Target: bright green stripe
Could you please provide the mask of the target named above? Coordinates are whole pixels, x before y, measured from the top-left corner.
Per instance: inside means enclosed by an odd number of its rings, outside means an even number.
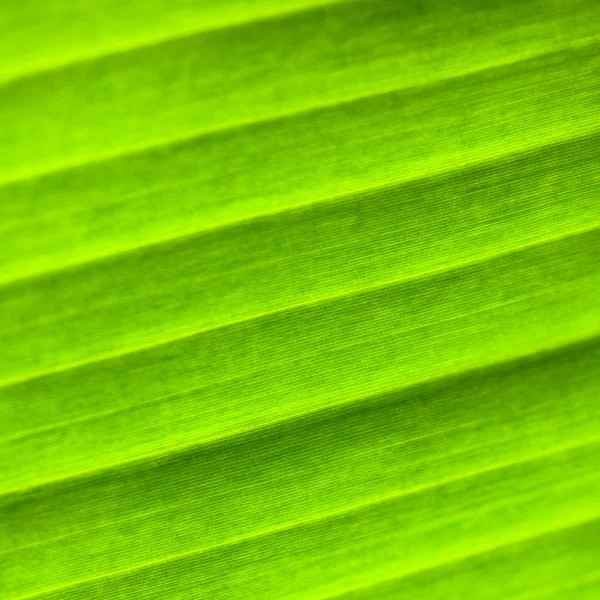
[[[108,353],[122,353],[235,321],[344,294],[488,257],[600,224],[600,206],[596,201],[600,175],[596,170],[598,135],[441,177],[432,178],[287,213],[148,248],[0,289],[0,341],[8,349],[0,374],[16,376],[96,359]],[[449,205],[456,224],[440,239],[439,230],[449,226]],[[501,189],[505,200],[497,204],[492,194]],[[144,278],[132,279],[131,272],[144,272]]]
[[[517,462],[523,456],[539,456],[558,444],[577,445],[596,438],[599,406],[593,401],[600,374],[594,367],[600,356],[598,339],[586,343],[433,382],[363,400],[352,405],[327,410],[170,455],[95,473],[0,498],[11,523],[21,525],[20,530],[11,526],[12,550],[97,531],[140,519],[147,520],[164,513],[170,522],[188,520],[196,511],[236,511],[241,501],[266,507],[261,513],[238,514],[239,518],[207,533],[206,544],[213,545],[245,534],[253,527],[266,528],[322,512],[334,512],[370,499],[402,493],[495,467],[500,463]],[[540,428],[540,419],[549,423],[561,421],[564,425],[559,435],[551,426]],[[370,467],[372,460],[388,464],[381,472]],[[68,520],[57,520],[65,505],[70,507]],[[93,501],[120,495],[119,503]],[[252,485],[259,478],[264,484]]]
[[[68,426],[18,440],[7,446],[6,490],[94,468],[100,460],[110,464],[209,439],[370,394],[502,360],[595,335],[600,331],[598,261],[600,232],[592,231],[465,267],[225,327],[157,347],[41,377],[1,389],[2,437],[63,422]],[[69,428],[68,421],[86,419]]]
[[[413,87],[569,48],[599,38],[595,24],[600,18],[600,7],[591,0],[576,0],[582,11],[573,12],[573,0],[558,0],[550,8],[545,0],[512,1],[490,10],[488,0],[478,0],[469,4],[434,1],[407,3],[390,0],[370,0],[363,2],[344,2],[241,28],[203,34],[164,45],[155,46],[22,81],[0,88],[0,105],[5,123],[2,129],[3,151],[0,155],[0,181],[22,177],[191,136],[241,123],[260,121],[295,112],[386,91]],[[423,10],[430,11],[429,20],[438,30],[422,27]],[[523,20],[527,21],[528,36],[523,36]],[[475,33],[465,40],[464,29]]]
[[[520,488],[525,492],[573,481],[579,495],[581,485],[594,495],[589,476],[597,479],[594,458],[599,456],[597,443],[582,445],[597,438],[600,415],[595,397],[600,375],[595,367],[600,355],[598,342],[551,354],[377,398],[348,410],[325,413],[306,420],[286,423],[273,429],[165,459],[46,488],[9,498],[5,510],[15,548],[26,546],[3,561],[15,565],[37,558],[44,565],[50,557],[62,563],[77,548],[81,557],[57,573],[54,568],[33,571],[30,586],[46,577],[49,585],[60,577],[77,578],[207,548],[308,520],[321,519],[367,503],[413,502],[418,509],[427,511],[431,501],[439,502],[435,516],[459,510],[475,487],[479,492],[507,499]],[[489,482],[501,484],[501,492],[491,494]],[[118,535],[123,531],[136,531],[134,538]],[[249,504],[260,507],[259,512],[243,510]],[[86,562],[89,557],[96,566],[92,572]],[[582,447],[560,452],[568,444]],[[56,518],[67,510],[68,521]],[[379,512],[377,506],[360,511]],[[406,519],[406,527],[420,519]],[[186,531],[185,535],[173,535],[173,531]],[[537,490],[544,498],[551,493]]]
[[[285,599],[301,592],[305,597],[329,597],[367,577],[384,577],[401,569],[407,575],[474,554],[482,553],[501,545],[526,545],[530,539],[579,525],[600,516],[597,504],[599,477],[556,481],[556,471],[564,473],[569,464],[537,464],[535,469],[517,468],[513,474],[509,468],[488,477],[441,488],[437,494],[419,494],[364,509],[329,520],[322,520],[199,553],[188,553],[159,562],[83,580],[45,592],[42,586],[39,598],[104,598],[109,594],[117,598],[129,598],[134,593],[142,593],[144,598],[187,598],[191,587],[202,596],[214,598],[238,598],[278,596]],[[596,557],[587,545],[588,569]],[[597,535],[597,522],[589,523],[590,533]],[[547,503],[547,494],[552,494],[553,502]],[[360,573],[353,567],[357,563],[361,565]],[[453,503],[446,502],[448,496],[453,497]]]
[[[69,285],[78,288],[77,279],[85,271],[91,288],[103,268],[110,269],[112,281],[118,280],[114,267],[132,260],[161,261],[164,254],[168,255],[173,279],[179,276],[177,252],[184,248],[205,247],[211,252],[211,262],[203,268],[203,276],[211,279],[235,267],[238,278],[243,278],[239,263],[280,262],[293,255],[298,259],[315,252],[326,253],[328,247],[341,248],[350,244],[366,246],[376,241],[385,245],[388,252],[395,252],[386,241],[378,241],[374,226],[378,219],[393,221],[385,226],[389,237],[398,226],[404,241],[403,250],[415,255],[408,264],[400,267],[414,270],[431,258],[430,252],[421,257],[408,243],[418,232],[423,244],[431,238],[433,224],[448,222],[447,211],[450,202],[460,236],[450,227],[447,232],[448,239],[460,238],[469,224],[471,235],[478,235],[476,224],[497,223],[496,232],[490,226],[474,250],[462,241],[463,252],[480,254],[488,245],[488,236],[507,235],[502,229],[502,218],[512,217],[511,229],[516,240],[528,240],[594,224],[600,214],[600,209],[590,196],[595,190],[600,176],[595,169],[600,133],[593,133],[534,149],[455,168],[447,172],[353,194],[307,203],[299,207],[283,207],[270,213],[252,215],[214,227],[147,243],[133,248],[123,247],[106,256],[89,257],[74,255],[70,262],[40,274],[4,281],[0,294],[5,296],[20,293],[34,285],[52,293],[46,282],[52,281],[63,293],[78,294],[67,290],[59,278],[69,278]],[[285,243],[279,243],[275,254],[270,239],[285,228]],[[486,194],[501,189],[505,202],[497,203]],[[355,249],[355,262],[360,263],[363,257],[361,250]],[[460,257],[459,248],[452,248],[448,255]],[[327,240],[324,233],[330,233],[334,242]],[[57,303],[53,308],[60,314],[61,308]],[[315,220],[320,223],[317,229],[311,222]],[[336,272],[345,265],[335,264]],[[362,273],[361,281],[370,274]],[[252,279],[244,282],[251,287]],[[201,254],[198,259],[208,261]]]
[[[499,597],[520,600],[540,600],[548,598],[597,598],[587,593],[598,590],[598,578],[592,579],[588,574],[597,567],[598,552],[595,540],[600,532],[600,523],[596,521],[545,535],[516,544],[511,544],[483,554],[470,557],[395,581],[367,587],[359,591],[332,596],[337,600],[411,600],[417,596],[435,600],[445,600],[454,596],[458,590],[461,598],[477,600],[494,600]],[[555,586],[554,592],[547,589],[551,585]]]
[[[592,75],[600,66],[598,46],[589,46],[424,87],[371,97],[326,109],[215,134],[171,146],[0,189],[0,209],[5,229],[1,239],[7,251],[2,255],[5,277],[48,269],[157,239],[215,226],[227,222],[379,186],[430,176],[476,162],[487,162],[501,156],[599,130],[599,92]],[[501,105],[503,119],[493,117]]]
[[[223,0],[216,2],[209,0],[98,0],[53,0],[49,3],[35,0],[5,0],[0,15],[0,81],[34,75],[39,71],[61,68],[70,63],[97,59],[103,55],[129,51],[138,46],[151,45],[176,37],[186,36],[201,31],[224,28],[268,18],[278,18],[292,12],[335,2],[335,0]],[[47,44],[50,37],[53,44]]]

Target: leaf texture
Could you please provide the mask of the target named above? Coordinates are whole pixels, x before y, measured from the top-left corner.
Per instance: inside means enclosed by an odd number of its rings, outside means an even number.
[[[157,599],[593,599],[600,594],[600,89],[600,5],[592,0],[457,0],[253,0],[52,1],[8,1],[0,16],[0,559],[0,592],[7,600]]]

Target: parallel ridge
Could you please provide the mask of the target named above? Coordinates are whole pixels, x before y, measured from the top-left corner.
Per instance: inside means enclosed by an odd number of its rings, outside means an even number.
[[[0,339],[7,350],[0,374],[21,377],[79,363],[194,334],[199,331],[294,306],[306,304],[474,261],[593,227],[600,224],[600,206],[596,201],[600,178],[596,165],[600,133],[460,171],[296,210],[147,247],[0,288]],[[498,203],[493,194],[501,190],[504,202]],[[131,279],[131,272],[142,272],[145,276]],[[439,230],[446,230],[441,240]]]
[[[11,4],[10,9],[0,12],[0,27],[4,35],[0,38],[0,83],[14,79],[35,76],[44,71],[62,69],[71,64],[102,59],[107,55],[132,51],[140,47],[155,45],[176,38],[196,33],[240,25],[246,26],[257,20],[281,17],[294,12],[347,0],[254,0],[249,3],[245,0],[223,0],[217,3],[207,0],[197,0],[190,2],[183,0],[130,0],[125,4],[112,0],[101,0],[73,2],[69,0],[53,0],[52,4],[25,0]],[[47,44],[48,37],[52,37],[52,45]],[[119,16],[119,24],[115,20],[115,15]]]
[[[0,346],[0,595],[9,600],[43,599],[340,598],[471,598],[585,597],[598,589],[600,501],[600,315],[599,92],[600,5],[590,0],[459,1],[319,0],[192,2],[131,1],[135,24],[123,30],[114,18],[114,0],[56,1],[43,6],[23,0],[0,19],[0,77]],[[43,58],[37,39],[16,59],[10,45],[56,29],[57,22],[69,23]]]
[[[600,9],[592,0],[563,0],[556,0],[546,11],[542,0],[519,0],[494,6],[484,0],[449,5],[438,1],[400,3],[391,0],[366,0],[362,2],[344,2],[241,27],[202,34],[28,78],[0,88],[0,101],[6,122],[1,135],[9,150],[0,154],[0,180],[11,180],[105,156],[247,121],[262,120],[391,89],[411,87],[548,53],[561,51],[599,38],[594,25],[600,17]],[[423,11],[429,11],[429,27],[423,27]],[[472,52],[473,45],[481,43],[477,55]],[[471,33],[467,40],[463,33],[467,28]],[[27,142],[36,138],[35,147]]]
[[[437,68],[425,82],[407,83],[406,70],[396,64],[399,56],[422,56],[421,52],[402,52],[401,47],[389,55],[386,69],[349,60],[365,73],[390,73],[405,84],[384,86],[383,91],[404,86],[400,91],[374,94],[372,82],[365,82],[364,97],[351,101],[340,93],[340,86],[335,84],[331,106],[302,113],[292,106],[283,114],[269,108],[261,122],[212,133],[186,130],[187,142],[170,139],[165,145],[103,161],[0,189],[0,208],[4,232],[3,279],[55,268],[60,265],[212,226],[243,217],[432,174],[475,161],[488,160],[506,152],[529,149],[599,128],[597,87],[590,76],[599,68],[597,46],[578,39],[567,49],[548,48],[551,54],[535,58],[518,52],[511,58],[523,64],[501,66],[502,60],[461,70],[450,64],[447,73]],[[71,128],[49,110],[37,111],[42,91],[54,98],[53,90],[90,89],[86,81],[79,88],[67,74],[69,85],[47,84],[41,90],[23,89],[11,99],[0,97],[0,102],[10,127],[31,127],[33,131],[14,131],[14,139],[5,138],[6,166],[18,157],[18,145],[23,143],[27,161],[32,160],[32,146],[40,151],[54,138],[32,116],[35,107],[26,108],[27,99],[37,98],[35,112],[56,127],[57,142],[73,154],[76,142],[65,140],[65,132],[81,135],[80,123],[94,122],[93,115],[80,115]],[[144,140],[149,141],[148,124],[163,101],[150,100],[151,116],[143,117],[138,106],[124,110],[129,123],[132,110],[138,117]],[[105,107],[101,111],[101,133],[113,141],[130,128],[116,124],[107,126],[104,114],[116,112]],[[57,98],[57,110],[74,119],[76,111]],[[385,14],[379,17],[395,41],[399,25],[393,26]],[[297,92],[303,98],[307,89],[321,90],[321,85],[306,81]],[[181,108],[178,103],[164,118],[171,124]],[[493,119],[494,106],[504,105],[502,120]],[[373,43],[365,24],[365,47],[373,51]],[[470,45],[461,55],[464,65],[473,54]],[[513,44],[496,43],[493,48],[514,48]],[[79,98],[72,101],[83,106],[94,105]],[[122,77],[137,81],[126,68]],[[356,73],[347,75],[348,82],[358,81]],[[322,80],[330,82],[332,71],[325,72]],[[256,102],[247,102],[256,118]],[[182,95],[164,93],[175,102]],[[445,131],[444,144],[440,144],[439,131]],[[526,39],[516,31],[512,34],[517,40]],[[202,55],[221,56],[220,52],[206,52]],[[445,51],[442,56],[454,57],[456,53]],[[147,73],[146,64],[146,58],[139,68]],[[490,16],[478,16],[489,24]],[[163,89],[156,81],[151,89]],[[9,102],[17,112],[11,116]],[[54,227],[58,219],[65,227]]]
[[[439,564],[502,546],[525,542],[542,535],[578,526],[578,544],[574,538],[561,548],[568,554],[555,556],[558,564],[567,563],[571,568],[581,560],[580,553],[586,560],[579,573],[586,574],[597,565],[597,537],[600,512],[591,497],[583,498],[590,485],[588,480],[567,482],[568,493],[559,485],[544,487],[541,476],[537,482],[541,491],[552,494],[553,504],[547,504],[547,496],[513,487],[508,500],[492,502],[487,507],[475,494],[481,485],[494,485],[480,480],[460,490],[463,499],[470,496],[475,502],[467,504],[465,512],[456,511],[448,518],[423,525],[419,520],[426,518],[413,505],[425,499],[415,498],[340,519],[336,522],[309,524],[256,541],[252,540],[198,554],[188,554],[158,563],[113,573],[108,576],[87,579],[16,598],[103,598],[110,594],[118,599],[140,594],[145,598],[187,598],[191,589],[215,598],[268,597],[280,592],[284,598],[300,593],[309,598],[316,591],[322,593],[321,597],[337,597],[336,588],[350,587],[366,574],[376,577],[400,571],[409,576],[432,567],[437,554]],[[465,535],[476,536],[485,527],[475,545],[469,537],[457,539],[456,528],[460,526]],[[400,552],[390,560],[390,549],[409,545],[412,553]],[[445,500],[443,492],[441,497],[428,498],[431,503],[440,504]],[[409,520],[415,530],[403,531],[404,519]],[[532,477],[533,472],[521,472],[519,482]],[[361,573],[351,570],[354,564],[361,564]],[[528,518],[527,526],[523,527],[522,517]]]
[[[7,460],[3,484],[6,491],[45,480],[51,475],[75,474],[100,462],[112,463],[215,437],[368,394],[574,341],[600,333],[598,255],[600,247],[600,230],[596,229],[533,246],[486,261],[294,309],[211,330],[170,343],[30,379],[3,388],[0,406],[5,439],[3,446]]]
[[[582,600],[595,600],[600,590],[600,572],[596,569],[598,554],[594,539],[600,532],[600,522],[594,522],[540,535],[532,539],[527,539],[444,564],[428,568],[407,577],[365,586],[352,592],[331,595],[326,598],[333,600],[387,600],[410,599],[420,595],[431,600],[448,598],[456,589],[461,589],[461,597],[475,599],[496,599],[498,595],[523,600],[576,598]],[[507,577],[506,564],[511,566],[513,576]]]
[[[331,530],[335,546],[366,535],[366,543],[398,544],[397,536],[409,536],[411,549],[421,543],[424,561],[430,536],[443,539],[445,528],[455,549],[467,546],[476,524],[469,515],[469,528],[457,535],[457,525],[477,506],[482,524],[497,512],[498,529],[485,527],[480,535],[494,544],[510,539],[522,528],[547,527],[559,513],[581,519],[597,510],[600,408],[595,400],[599,382],[600,343],[596,340],[374,398],[350,406],[284,422],[272,428],[156,460],[45,487],[5,499],[2,510],[12,550],[0,558],[8,572],[33,559],[43,565],[20,583],[22,590],[68,585],[74,580],[101,577],[127,569],[134,581],[146,562],[171,573],[169,586],[179,579],[178,561],[202,560],[205,566],[190,573],[203,573],[216,553],[251,561],[265,549],[298,538],[299,552]],[[314,552],[305,553],[306,582],[312,582],[310,568]],[[394,562],[405,558],[394,554],[381,564],[394,573]],[[430,504],[436,503],[435,522],[428,521]],[[352,570],[343,560],[336,560],[336,568]],[[307,543],[302,531],[315,528]],[[216,569],[232,567],[217,560]],[[52,562],[68,565],[57,571]],[[81,595],[94,597],[93,587]],[[388,518],[403,524],[398,530]],[[450,549],[440,548],[441,558]],[[69,520],[58,518],[67,511]],[[506,529],[511,517],[516,523]]]

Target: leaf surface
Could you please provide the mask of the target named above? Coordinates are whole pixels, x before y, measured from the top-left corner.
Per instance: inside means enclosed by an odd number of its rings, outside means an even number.
[[[473,599],[596,598],[600,590],[600,117],[600,5],[590,0],[516,1],[367,0],[143,1],[8,1],[0,17],[0,530],[0,591],[8,600],[153,599]]]

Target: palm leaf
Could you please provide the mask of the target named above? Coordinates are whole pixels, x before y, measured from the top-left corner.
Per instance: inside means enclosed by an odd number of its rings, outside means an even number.
[[[600,590],[600,228],[600,5],[592,0],[458,0],[284,0],[224,1],[8,0],[0,15],[0,345],[0,564],[2,597],[10,600],[99,598],[180,599],[596,598]]]

